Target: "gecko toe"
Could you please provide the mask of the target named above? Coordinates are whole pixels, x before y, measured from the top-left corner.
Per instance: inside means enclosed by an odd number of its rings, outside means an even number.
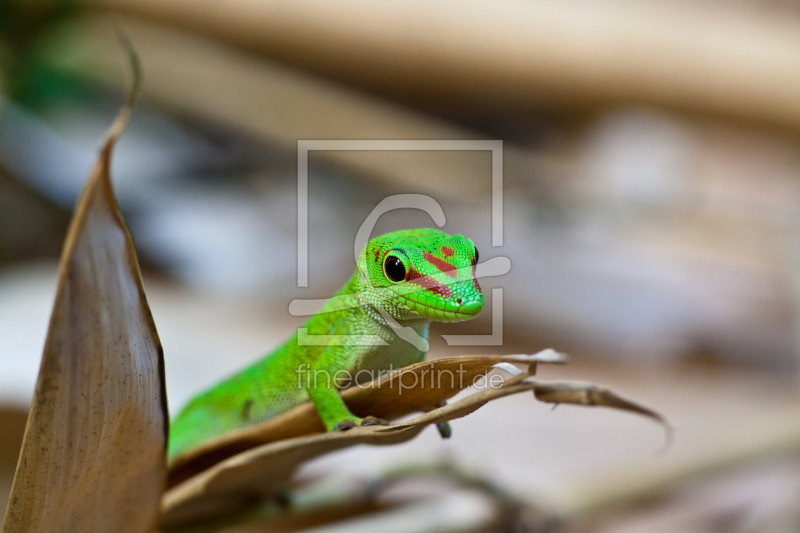
[[[345,431],[351,429],[355,426],[355,422],[350,419],[343,419],[334,426],[334,430]]]
[[[368,416],[362,420],[361,425],[364,426],[371,426],[376,425],[385,426],[389,425],[387,421],[373,416]]]

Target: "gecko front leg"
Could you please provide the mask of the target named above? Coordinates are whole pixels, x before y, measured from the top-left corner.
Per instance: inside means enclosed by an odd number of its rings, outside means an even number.
[[[347,430],[359,425],[365,426],[374,425],[389,425],[386,421],[373,416],[362,418],[353,415],[344,403],[334,382],[334,376],[325,370],[317,368],[314,372],[314,380],[307,385],[306,391],[327,431],[342,430]]]

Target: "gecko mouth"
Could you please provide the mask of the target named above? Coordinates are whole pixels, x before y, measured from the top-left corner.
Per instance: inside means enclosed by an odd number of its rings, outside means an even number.
[[[484,303],[483,298],[470,300],[460,304],[456,304],[440,300],[428,301],[432,303],[423,302],[413,298],[408,295],[400,297],[405,305],[414,312],[432,320],[440,322],[457,322],[471,319],[476,317],[482,310]]]

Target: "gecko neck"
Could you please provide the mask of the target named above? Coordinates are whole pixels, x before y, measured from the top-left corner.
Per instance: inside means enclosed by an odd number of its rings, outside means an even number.
[[[357,299],[359,310],[377,326],[391,330],[398,326],[403,327],[411,327],[427,340],[428,334],[428,328],[431,320],[420,316],[412,316],[399,318],[389,311],[381,302],[385,301],[375,295],[382,289],[375,289],[367,284],[358,269],[337,295],[351,294]]]

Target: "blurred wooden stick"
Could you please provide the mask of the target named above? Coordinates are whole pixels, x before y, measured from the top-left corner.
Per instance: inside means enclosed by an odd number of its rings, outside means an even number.
[[[140,55],[145,73],[143,96],[175,111],[205,118],[296,151],[298,139],[487,139],[484,135],[281,66],[208,39],[128,16],[123,22]],[[325,158],[370,178],[386,182],[392,188],[398,187],[476,202],[488,199],[491,192],[491,157],[489,152],[384,152],[328,151],[311,156]],[[118,60],[112,52],[113,26],[109,17],[93,16],[81,21],[63,33],[52,58],[58,65],[82,76],[113,84],[120,79]],[[528,180],[545,173],[543,165],[552,166],[535,153],[505,145],[506,183],[511,184],[515,175]]]
[[[540,2],[463,0],[344,0],[333,5],[322,0],[230,0],[226,2],[191,0],[94,0],[95,5],[139,14],[254,50],[276,59],[364,87],[370,87],[406,97],[475,106],[539,106],[553,104],[567,109],[630,101],[712,113],[800,128],[800,19],[720,4],[698,6],[690,3],[617,1],[601,2]]]

